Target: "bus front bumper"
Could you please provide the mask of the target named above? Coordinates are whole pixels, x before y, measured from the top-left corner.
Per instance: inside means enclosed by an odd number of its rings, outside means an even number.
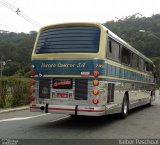
[[[57,105],[40,104],[35,104],[37,105],[31,105],[30,107],[30,111],[33,112],[37,112],[50,113],[65,114],[76,115],[93,116],[101,116],[106,114],[105,107],[105,106],[100,107],[96,107],[80,106],[77,105],[73,106]]]

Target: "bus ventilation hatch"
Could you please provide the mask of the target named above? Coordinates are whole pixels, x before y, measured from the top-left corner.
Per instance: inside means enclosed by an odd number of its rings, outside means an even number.
[[[39,98],[50,98],[50,90],[51,80],[46,78],[47,79],[42,78],[44,79],[40,79],[39,84]]]
[[[87,100],[88,96],[88,80],[86,79],[76,79],[75,82],[75,100]]]

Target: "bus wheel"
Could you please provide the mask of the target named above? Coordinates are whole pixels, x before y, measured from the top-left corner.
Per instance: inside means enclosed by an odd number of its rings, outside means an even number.
[[[129,107],[129,101],[126,95],[125,94],[122,105],[122,110],[120,114],[120,118],[123,119],[127,118]]]

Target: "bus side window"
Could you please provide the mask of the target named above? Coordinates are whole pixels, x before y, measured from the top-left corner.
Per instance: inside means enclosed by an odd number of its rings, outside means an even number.
[[[153,68],[154,68],[153,64],[149,64],[149,71],[153,74],[154,74],[153,71],[154,73]]]
[[[128,49],[123,46],[121,48],[121,61],[123,64],[130,65],[131,63],[131,53]]]
[[[112,43],[110,38],[109,40],[109,53],[112,53],[112,47],[111,44],[112,46],[111,42]]]
[[[131,59],[132,57],[131,62],[131,66],[136,69],[138,69],[139,62],[139,58],[138,55],[137,55],[134,53],[132,53],[132,55]]]
[[[107,58],[109,58],[116,61],[119,61],[119,54],[120,50],[118,42],[117,42],[110,38],[108,38],[107,52]]]
[[[155,66],[152,64],[150,64],[150,70],[152,73],[154,78],[154,82],[156,82],[157,76],[157,74]]]
[[[147,62],[145,62],[145,72],[149,72],[150,70],[149,63]]]
[[[139,63],[139,70],[144,71],[145,70],[144,65],[144,61],[141,57],[139,60],[140,60]]]
[[[153,66],[153,72],[154,78],[154,82],[156,82],[157,74],[155,66]]]

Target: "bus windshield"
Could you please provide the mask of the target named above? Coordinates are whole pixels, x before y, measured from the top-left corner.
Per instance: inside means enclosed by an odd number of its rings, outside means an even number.
[[[92,26],[63,26],[65,27],[52,28],[46,29],[48,30],[43,30],[40,34],[36,48],[35,52],[36,54],[53,53],[95,53],[99,51],[100,32],[100,30],[98,27]]]

